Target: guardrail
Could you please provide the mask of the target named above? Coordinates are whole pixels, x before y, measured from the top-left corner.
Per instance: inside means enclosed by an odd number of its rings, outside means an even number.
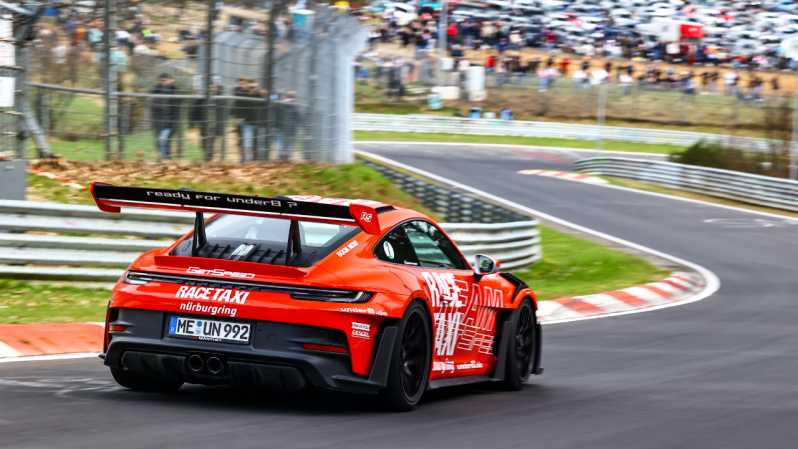
[[[597,157],[579,161],[575,163],[577,171],[590,174],[613,176],[637,180],[752,204],[793,211],[798,211],[798,182],[790,180],[750,174],[739,172],[666,162],[616,157]]]
[[[354,113],[353,118],[353,130],[360,131],[407,132],[534,137],[543,137],[586,140],[613,140],[655,144],[667,144],[681,146],[689,146],[700,141],[730,143],[737,147],[747,148],[755,150],[766,150],[770,145],[770,140],[716,134],[639,128],[548,122],[487,119],[475,119],[429,115],[399,115],[360,113]]]
[[[193,216],[185,213],[142,211],[129,211],[118,214],[106,214],[91,206],[0,200],[0,277],[22,279],[49,279],[81,281],[113,282],[140,253],[149,249],[167,246],[176,238],[190,229]],[[505,223],[485,224],[446,223],[442,225],[458,243],[467,257],[471,258],[478,253],[491,255],[501,261],[504,269],[515,269],[529,265],[540,258],[540,236],[537,221],[528,220]]]

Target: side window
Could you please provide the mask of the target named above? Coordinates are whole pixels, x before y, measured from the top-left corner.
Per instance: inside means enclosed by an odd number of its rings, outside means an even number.
[[[454,244],[435,226],[425,221],[413,221],[403,226],[417,256],[421,266],[433,268],[467,269],[467,265],[455,248]]]
[[[381,241],[376,249],[376,255],[381,260],[393,263],[418,266],[419,262],[411,244],[405,232],[404,227],[400,226],[389,232]]]

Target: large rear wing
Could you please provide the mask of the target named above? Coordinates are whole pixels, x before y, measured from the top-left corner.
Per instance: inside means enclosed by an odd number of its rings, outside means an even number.
[[[182,190],[116,186],[92,181],[90,191],[99,209],[106,212],[119,213],[122,207],[148,208],[187,211],[199,213],[203,212],[255,216],[359,226],[363,231],[372,234],[380,234],[379,213],[394,208],[382,203],[364,200],[349,200],[325,198],[314,196],[271,197],[262,197]]]

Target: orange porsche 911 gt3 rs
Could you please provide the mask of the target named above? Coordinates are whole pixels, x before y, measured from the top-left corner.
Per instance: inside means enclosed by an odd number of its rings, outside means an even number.
[[[115,186],[95,182],[90,189],[100,210],[113,213],[127,207],[169,209],[196,213],[193,230],[165,249],[149,250],[132,263],[115,287],[107,313],[103,357],[117,383],[134,390],[176,390],[184,383],[270,386],[293,391],[310,386],[349,392],[379,394],[394,411],[415,408],[426,390],[464,383],[494,381],[519,390],[531,374],[540,374],[541,328],[536,316],[537,302],[534,294],[518,277],[497,271],[497,261],[477,254],[473,267],[439,225],[421,213],[371,201],[296,196],[268,198],[217,193]]]

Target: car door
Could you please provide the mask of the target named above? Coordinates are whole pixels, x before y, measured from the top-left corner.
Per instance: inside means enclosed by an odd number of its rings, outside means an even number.
[[[501,305],[502,292],[487,285],[496,282],[485,279],[486,285],[476,279],[473,271],[452,242],[436,225],[423,220],[414,220],[403,225],[404,231],[416,255],[419,266],[414,269],[419,271],[430,299],[433,315],[433,378],[484,374],[492,365],[494,359],[493,352],[497,308]]]

